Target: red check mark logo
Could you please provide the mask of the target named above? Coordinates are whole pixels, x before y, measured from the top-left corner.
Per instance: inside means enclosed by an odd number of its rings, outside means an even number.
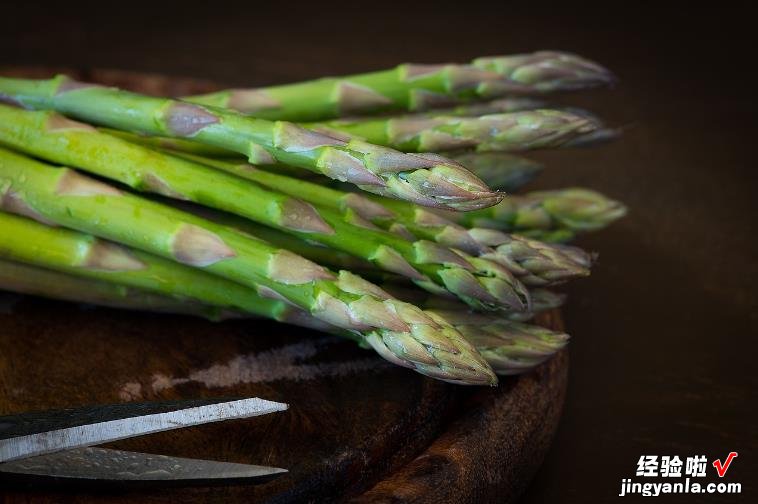
[[[716,468],[718,475],[720,478],[724,477],[733,459],[738,456],[738,452],[730,452],[726,460],[722,465],[720,458],[713,461],[712,465]]]

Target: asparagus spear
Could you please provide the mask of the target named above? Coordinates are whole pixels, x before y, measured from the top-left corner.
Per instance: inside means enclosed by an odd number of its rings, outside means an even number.
[[[466,312],[458,310],[430,310],[429,312],[451,322],[481,353],[498,375],[511,375],[520,374],[531,369],[544,362],[567,345],[569,338],[567,334],[554,331],[535,325],[512,321],[483,314]]]
[[[482,228],[473,228],[468,231],[481,243],[486,244],[495,248],[495,253],[482,254],[482,257],[490,258],[503,264],[526,285],[531,287],[553,285],[575,277],[589,276],[589,270],[595,258],[583,250],[577,247],[544,243],[524,236],[506,234],[498,230]]]
[[[516,98],[514,99],[505,99],[462,105],[454,108],[436,111],[429,113],[403,117],[406,119],[432,118],[442,116],[456,116],[467,117],[490,116],[508,113],[550,108],[583,117],[592,123],[596,129],[589,132],[575,136],[563,143],[561,147],[589,147],[608,142],[618,138],[622,129],[606,127],[603,121],[593,114],[583,109],[572,107],[550,107],[544,102],[528,99]],[[454,160],[457,156],[451,156]]]
[[[370,199],[362,195],[322,185],[312,182],[265,171],[249,164],[195,156],[183,153],[176,153],[182,157],[227,172],[289,195],[295,195],[321,209],[332,209],[344,214],[348,221],[365,228],[375,226],[392,231],[414,242],[417,237],[429,240],[473,254],[477,254],[484,250],[462,227],[451,221],[440,217],[436,214],[412,204],[402,205],[394,205],[399,201],[382,198]]]
[[[589,254],[578,248],[563,249],[551,244],[547,244],[516,235],[507,235],[496,230],[483,229],[478,231],[486,232],[488,238],[495,242],[493,234],[497,234],[497,249],[483,253],[480,257],[503,265],[527,287],[541,287],[559,284],[573,278],[587,277],[593,260]],[[374,276],[370,263],[357,263],[352,257],[334,253],[328,248],[289,236],[273,229],[255,225],[247,221],[232,221],[221,216],[223,223],[250,233],[263,239],[277,246],[294,252],[311,260],[339,269],[349,269],[370,277]]]
[[[486,364],[471,346],[452,327],[439,324],[414,306],[393,299],[375,285],[345,271],[337,275],[301,257],[225,227],[166,206],[139,198],[70,170],[53,168],[0,149],[0,170],[1,206],[4,210],[65,226],[131,246],[235,281],[254,289],[262,296],[285,299],[319,319],[357,334],[384,356],[427,375],[454,382],[493,383],[493,376]],[[14,241],[9,232],[3,240],[4,248]]]
[[[185,266],[67,229],[50,227],[0,212],[0,224],[19,239],[4,238],[0,243],[0,257],[50,268],[70,274],[137,288],[156,293],[173,295],[162,305],[184,303],[183,312],[200,305],[192,300],[207,304],[234,308],[234,313],[241,312],[320,330],[335,330],[335,326],[318,319],[288,302],[268,298],[247,287]],[[394,307],[407,325],[406,330],[365,329],[361,331],[340,329],[342,335],[348,335],[366,347],[370,346],[388,360],[426,375],[455,383],[476,384],[494,383],[491,371],[469,344],[448,324],[438,318],[434,320],[413,306],[391,299],[385,294],[385,302]],[[357,286],[368,283],[347,272],[340,272],[340,278]],[[132,296],[127,303],[144,302],[146,298]],[[39,253],[43,243],[50,253]],[[16,278],[13,283],[18,284],[21,280]]]
[[[548,108],[548,103],[542,100],[529,97],[510,97],[481,102],[466,103],[449,108],[441,109],[435,109],[417,114],[429,117],[440,116],[456,116],[471,117],[484,115],[508,113],[529,110]]]
[[[101,127],[97,129],[109,135],[124,139],[125,140],[157,150],[163,149],[182,152],[195,155],[216,158],[237,158],[244,159],[239,153],[210,145],[196,142],[190,139],[178,138],[174,138],[144,134],[133,133],[116,129]],[[300,169],[295,169],[300,172],[309,173],[313,173]]]
[[[612,200],[597,192],[582,188],[567,188],[557,190],[532,192],[522,195],[513,195],[503,202],[489,209],[462,213],[444,212],[445,216],[463,225],[474,227],[488,228],[517,233],[543,241],[566,241],[572,239],[576,233],[599,230],[626,214],[626,207],[618,201]]]
[[[0,258],[0,289],[25,294],[60,300],[104,306],[113,308],[137,310],[146,310],[163,313],[173,313],[199,316],[211,320],[220,320],[232,313],[215,306],[202,304],[189,299],[157,294],[120,284],[76,276],[58,271],[33,266]],[[86,244],[92,247],[93,240]]]
[[[217,308],[218,314],[228,311],[243,311],[260,315],[259,307],[271,300],[265,298],[259,303],[251,300],[251,294],[260,298],[252,289],[206,272],[92,236],[61,227],[52,227],[2,211],[0,215],[0,226],[4,233],[0,241],[0,257],[56,271],[79,281],[94,280],[122,286],[115,301],[129,304],[135,297],[135,293],[144,292],[152,300],[154,295],[162,295],[172,303],[187,303],[189,307],[205,305]],[[76,286],[63,281],[50,283],[36,282],[30,285],[32,278],[20,275],[19,269],[3,285],[11,288],[25,282],[27,292],[33,288],[51,297],[63,297],[74,293]],[[94,301],[110,295],[109,290],[93,289],[87,291],[88,299]],[[272,318],[284,321],[292,310],[271,311]]]
[[[346,214],[345,218],[364,227],[373,224],[401,235],[414,242],[420,237],[454,248],[469,263],[481,265],[481,270],[506,278],[498,268],[493,269],[485,260],[498,263],[530,285],[547,285],[589,275],[589,265],[579,264],[570,257],[554,247],[534,241],[512,238],[500,233],[497,243],[487,243],[464,228],[418,207],[394,200],[370,201],[355,194],[280,175],[257,170],[249,165],[196,157],[184,154],[184,156],[254,181],[291,195],[297,195],[316,206],[324,216],[333,216],[324,207],[338,210]],[[323,252],[320,248],[310,247],[314,252],[302,254],[313,260],[320,260]],[[274,242],[286,248],[294,245],[290,242],[285,245],[280,239]],[[404,255],[412,265],[417,266],[410,255]],[[369,240],[371,232],[364,232],[364,240]],[[394,248],[400,251],[405,250],[401,244]],[[447,287],[450,291],[456,293],[461,291]],[[327,221],[337,229],[337,225],[329,220]],[[466,300],[477,308],[477,303]],[[491,249],[489,245],[496,245],[496,249]],[[491,242],[493,236],[486,236]],[[258,234],[263,231],[252,231]],[[339,244],[331,246],[339,248]]]
[[[71,121],[51,112],[32,112],[0,106],[0,142],[44,159],[80,168],[119,181],[139,190],[149,191],[227,211],[371,261],[380,268],[408,276],[422,286],[436,292],[446,289],[472,305],[521,311],[529,304],[525,290],[506,269],[490,263],[485,259],[466,260],[451,250],[425,240],[415,240],[411,243],[395,234],[350,223],[340,214],[328,209],[317,210],[297,199],[269,190],[249,181],[182,159],[165,155],[102,133],[84,124]]]
[[[380,284],[383,289],[399,299],[412,303],[427,310],[440,311],[467,311],[467,307],[454,299],[431,295],[421,290],[414,288],[406,283],[399,283],[394,279],[389,279]],[[535,288],[530,290],[532,301],[532,309],[528,312],[506,314],[499,319],[523,322],[530,320],[537,314],[562,307],[566,300],[566,296],[544,288]]]
[[[478,152],[501,151],[520,151],[543,148],[559,147],[576,138],[592,133],[598,128],[586,117],[558,110],[541,109],[536,110],[471,117],[440,116],[428,117],[405,117],[346,119],[307,124],[306,126],[316,131],[339,138],[342,134],[349,138],[360,138],[371,143],[395,148],[409,152],[420,152],[443,151],[458,149],[473,149]]]
[[[468,152],[461,153],[445,153],[447,157],[464,166],[487,184],[490,188],[506,191],[516,191],[535,178],[542,169],[542,165],[531,160],[505,152],[486,152],[482,153]],[[135,134],[118,130],[99,128],[104,132],[131,142],[149,147],[154,149],[171,151],[180,154],[188,154],[208,158],[221,158],[225,161],[243,164],[245,159],[234,159],[237,155],[233,152],[216,148],[188,140]],[[303,169],[278,164],[274,169],[264,166],[260,168],[299,178],[315,178],[319,176]]]
[[[572,54],[549,51],[542,51],[529,54],[480,58],[467,65],[448,64],[436,65],[404,64],[388,70],[341,77],[329,77],[311,81],[254,89],[232,89],[189,98],[193,102],[238,110],[261,118],[300,121],[313,121],[349,115],[395,110],[415,111],[448,105],[463,100],[490,99],[506,95],[542,93],[551,91],[586,88],[609,83],[614,79],[607,70],[596,64]]]
[[[512,81],[518,82],[522,88],[515,89],[506,81],[501,82],[500,89],[507,94],[518,94],[519,92],[534,93],[584,89],[595,86],[611,84],[615,81],[615,77],[607,70],[596,63],[570,53],[554,51],[539,51],[532,53],[509,55],[501,55],[481,57],[474,60],[471,65],[484,70],[494,72]],[[490,94],[499,94],[491,90]]]
[[[0,78],[0,98],[34,109],[50,109],[94,123],[115,128],[161,136],[184,138],[190,137],[198,142],[243,154],[252,162],[263,164],[288,164],[310,170],[338,180],[353,183],[367,191],[409,200],[422,205],[464,210],[489,206],[501,200],[503,196],[491,191],[481,180],[453,161],[439,156],[408,154],[356,140],[343,140],[316,133],[287,122],[273,122],[243,116],[230,110],[210,108],[170,99],[150,97],[116,89],[76,82],[63,75],[49,80],[35,80]]]
[[[11,261],[0,259],[0,289],[61,300],[118,308],[199,316],[215,321],[229,316],[240,317],[247,315],[242,313],[219,312],[219,308],[198,303],[191,300],[160,295],[116,283],[74,276],[70,274]],[[478,340],[482,346],[477,348],[494,367],[495,374],[514,374],[523,372],[548,358],[563,345],[568,336],[533,326],[504,321],[494,317],[484,318],[480,315],[457,311],[446,313],[434,311],[433,316],[455,319],[461,330],[469,333],[470,341]],[[257,315],[267,315],[296,325],[328,332],[354,340],[354,335],[324,324],[283,302],[262,298],[250,291],[251,302],[257,303]],[[481,324],[485,327],[485,335],[473,330],[476,324]],[[284,318],[277,314],[287,314]]]

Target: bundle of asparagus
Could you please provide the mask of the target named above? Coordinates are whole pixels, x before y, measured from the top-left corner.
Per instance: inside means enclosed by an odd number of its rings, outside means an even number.
[[[609,71],[577,56],[553,52],[478,59],[467,65],[405,65],[386,71],[258,89],[235,89],[186,99],[157,98],[57,77],[49,80],[0,79],[0,157],[0,289],[122,308],[182,313],[219,320],[230,317],[265,317],[343,336],[397,364],[455,384],[496,384],[496,376],[528,371],[565,346],[569,337],[525,322],[536,313],[559,306],[564,299],[546,288],[589,274],[593,256],[565,243],[579,232],[600,229],[625,213],[623,205],[581,187],[506,197],[495,189],[517,190],[540,172],[540,165],[508,152],[592,144],[616,134],[588,112],[552,107],[527,95],[595,86],[612,81]],[[395,111],[414,112],[404,116],[342,117]]]

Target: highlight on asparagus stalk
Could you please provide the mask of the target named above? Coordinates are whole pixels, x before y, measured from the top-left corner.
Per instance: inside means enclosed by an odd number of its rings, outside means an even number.
[[[587,117],[560,110],[540,109],[526,111],[470,117],[458,117],[454,116],[367,118],[345,119],[306,124],[312,130],[336,137],[359,138],[368,142],[410,152],[420,152],[445,151],[457,149],[473,149],[478,152],[501,151],[521,151],[543,148],[559,147],[577,138],[594,132],[598,127]]]
[[[482,208],[497,203],[503,196],[491,191],[482,181],[454,161],[438,155],[410,154],[352,139],[339,139],[304,129],[291,123],[275,122],[247,117],[226,109],[211,108],[165,98],[156,98],[111,88],[78,82],[62,76],[47,80],[31,80],[0,77],[0,96],[5,101],[36,109],[49,109],[96,124],[124,130],[160,136],[185,138],[245,155],[251,162],[261,164],[288,164],[313,171],[334,179],[352,183],[370,192],[412,201],[421,205],[460,210]]]
[[[396,110],[417,111],[446,106],[462,101],[488,99],[517,94],[530,94],[586,88],[612,83],[613,78],[609,71],[594,63],[573,54],[551,51],[540,51],[536,53],[478,58],[469,65],[451,64],[404,64],[388,70],[341,77],[328,77],[311,81],[252,89],[233,89],[187,98],[201,104],[233,109],[258,117],[274,120],[313,121],[343,116]]]
[[[0,142],[51,161],[73,166],[119,181],[139,190],[149,191],[227,211],[352,254],[370,261],[380,268],[410,277],[418,284],[435,292],[447,290],[474,306],[524,311],[529,302],[523,287],[507,269],[483,259],[467,259],[444,247],[424,240],[409,241],[389,232],[354,225],[338,213],[327,209],[317,209],[299,200],[264,188],[249,181],[182,159],[168,156],[109,136],[80,123],[73,122],[51,112],[32,112],[0,106]]]
[[[266,316],[299,326],[328,332],[355,340],[354,335],[326,325],[284,302],[262,298],[249,291],[248,303],[253,305],[256,311],[240,312],[222,311],[217,307],[202,304],[190,299],[180,298],[157,294],[120,284],[91,278],[79,277],[59,271],[33,266],[0,258],[0,289],[60,300],[124,309],[199,316],[213,321],[251,316]],[[548,358],[563,346],[568,336],[534,326],[505,321],[495,317],[488,317],[463,311],[448,310],[444,313],[431,311],[432,316],[453,319],[458,331],[468,333],[468,341],[477,341],[482,345],[477,348],[498,375],[516,374],[527,371]],[[479,323],[484,327],[484,333],[473,330]]]
[[[540,191],[511,196],[501,203],[489,209],[462,213],[444,212],[445,217],[467,226],[496,229],[507,232],[517,233],[543,241],[566,241],[571,239],[578,233],[602,229],[612,222],[624,216],[627,210],[624,205],[597,192],[584,188],[566,188],[556,190]]]
[[[0,211],[0,228],[8,232],[0,248],[0,258],[27,263],[74,275],[130,286],[182,300],[190,299],[214,306],[228,307],[233,310],[314,328],[339,327],[392,362],[415,370],[423,374],[454,383],[467,384],[495,384],[496,380],[490,368],[472,346],[451,326],[438,318],[433,318],[414,306],[394,299],[377,287],[345,270],[336,275],[337,287],[347,288],[343,292],[359,299],[349,304],[349,315],[339,305],[336,297],[320,310],[306,310],[276,296],[272,299],[265,290],[251,288],[207,273],[196,267],[190,267],[62,227],[53,227]],[[313,289],[316,285],[299,285],[304,289]],[[355,317],[350,323],[344,319],[347,315]],[[323,310],[332,311],[331,315],[324,316]],[[20,208],[17,200],[14,208]]]

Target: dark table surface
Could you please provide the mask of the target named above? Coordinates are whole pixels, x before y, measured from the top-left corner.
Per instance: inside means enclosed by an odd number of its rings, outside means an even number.
[[[6,1],[0,38],[0,65],[20,64],[118,68],[199,77],[236,85],[259,85],[384,68],[403,62],[464,61],[478,55],[552,48],[578,52],[611,67],[621,79],[616,89],[561,97],[566,101],[595,110],[615,124],[629,125],[622,140],[600,148],[539,154],[549,167],[533,188],[585,185],[627,202],[632,213],[607,231],[581,238],[580,244],[602,254],[591,278],[572,285],[564,319],[572,339],[570,382],[564,416],[553,446],[523,501],[605,502],[616,499],[622,478],[633,478],[640,455],[706,455],[709,461],[739,451],[725,480],[743,484],[743,495],[668,496],[666,501],[709,502],[755,501],[758,443],[755,396],[758,325],[756,233],[755,102],[755,31],[747,12],[726,4],[711,5],[707,12],[688,6],[646,7],[607,4],[556,7],[467,2],[448,7],[435,3],[378,3],[349,6],[320,2],[301,5],[292,2],[256,7],[212,2],[202,8],[147,4],[143,11],[133,3],[80,5],[59,1],[54,8]]]

